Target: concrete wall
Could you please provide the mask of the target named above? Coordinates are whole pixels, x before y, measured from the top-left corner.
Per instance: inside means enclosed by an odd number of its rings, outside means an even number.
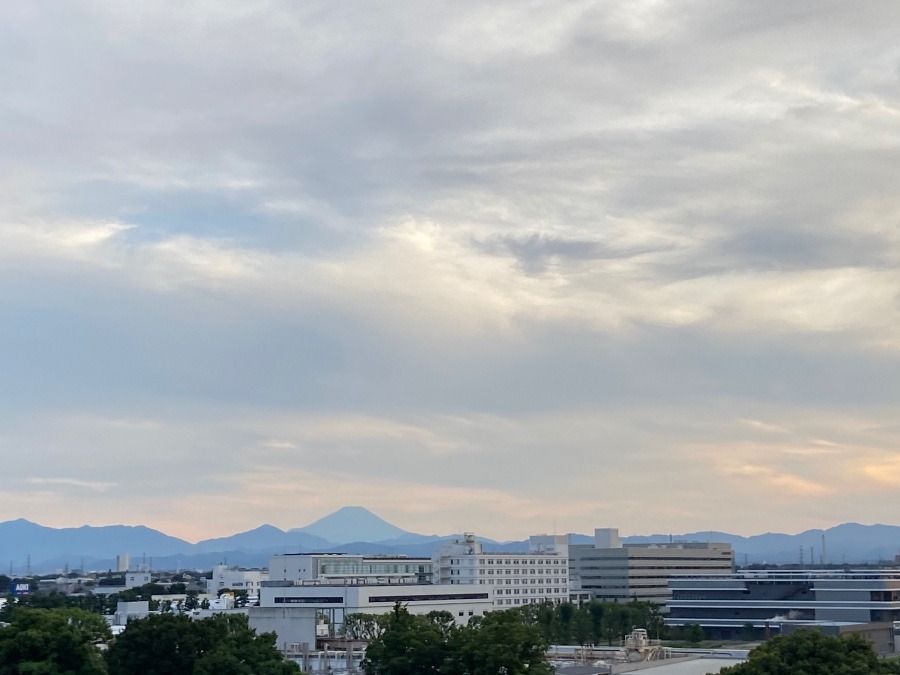
[[[278,649],[283,650],[290,645],[308,645],[310,650],[314,650],[316,642],[316,612],[315,608],[295,607],[274,608],[270,607],[250,607],[248,611],[249,624],[257,633],[270,632],[275,632],[277,636],[276,645]]]

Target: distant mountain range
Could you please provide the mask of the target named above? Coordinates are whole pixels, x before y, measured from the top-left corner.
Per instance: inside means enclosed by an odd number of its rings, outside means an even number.
[[[0,572],[26,573],[30,558],[30,569],[36,573],[54,572],[67,566],[71,569],[104,570],[114,568],[116,555],[129,554],[133,565],[146,561],[155,569],[208,569],[219,563],[252,567],[267,566],[269,555],[286,552],[337,552],[431,557],[443,541],[458,535],[423,535],[402,530],[362,507],[349,505],[304,527],[285,530],[266,525],[227,537],[204,540],[194,544],[143,526],[114,525],[98,527],[50,528],[22,519],[0,523]],[[794,535],[769,533],[747,537],[721,532],[708,531],[683,534],[622,537],[625,543],[662,543],[672,541],[729,542],[734,549],[737,563],[799,563],[802,555],[804,564],[819,563],[823,558],[823,536],[825,562],[851,564],[893,559],[900,549],[900,526],[847,523],[824,530],[810,530]],[[499,542],[479,537],[488,551],[527,550],[528,541]],[[592,543],[593,536],[575,534],[575,543]]]

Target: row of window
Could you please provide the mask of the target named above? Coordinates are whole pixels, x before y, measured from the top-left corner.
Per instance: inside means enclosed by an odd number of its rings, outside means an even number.
[[[546,559],[542,560],[536,559],[510,559],[500,558],[496,560],[496,564],[501,565],[542,565],[557,565],[561,564],[561,560],[557,558]],[[495,564],[495,560],[491,558],[485,559],[480,557],[479,561],[479,565],[491,565]]]
[[[565,588],[561,589],[557,587],[553,588],[538,588],[530,589],[526,588],[522,589],[514,588],[516,589],[495,589],[495,595],[544,595],[546,590],[546,594],[557,594],[566,592]]]
[[[480,574],[494,575],[495,574],[500,575],[504,574],[509,575],[528,575],[526,574],[535,575],[541,575],[545,574],[544,568],[533,568],[529,569],[521,568],[508,568],[504,569],[495,569],[479,570]],[[547,574],[558,574],[566,570],[553,569],[546,569]]]
[[[513,605],[526,604],[532,604],[535,600],[528,598],[520,599],[516,598],[514,599],[498,599],[494,601],[494,605],[508,605],[515,604]],[[559,598],[553,601],[559,604]]]
[[[547,577],[549,578],[542,578],[522,579],[499,579],[495,581],[494,579],[479,579],[479,584],[484,584],[486,583],[492,585],[496,583],[498,585],[524,585],[533,584],[555,583],[553,584],[565,583],[565,579]]]

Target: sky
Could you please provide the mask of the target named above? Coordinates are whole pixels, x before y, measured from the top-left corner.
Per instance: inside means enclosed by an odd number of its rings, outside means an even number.
[[[429,534],[468,531],[499,539],[617,526],[623,535],[721,530],[737,533],[792,532],[849,521],[898,524],[900,496],[900,2],[801,0],[455,1],[266,0],[129,3],[95,0],[0,4],[0,521],[23,517],[49,526],[145,524],[194,541],[260,526],[300,527],[345,505],[363,505],[403,529]]]

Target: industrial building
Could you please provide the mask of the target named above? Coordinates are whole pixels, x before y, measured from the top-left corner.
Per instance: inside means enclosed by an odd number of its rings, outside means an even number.
[[[645,544],[623,544],[616,528],[597,528],[593,544],[568,544],[570,587],[573,592],[587,592],[593,600],[626,602],[634,600],[665,604],[671,597],[668,581],[674,575],[730,575],[733,571],[733,552],[729,543],[674,542]]]
[[[694,575],[674,577],[668,582],[673,596],[666,604],[668,612],[665,622],[670,625],[699,624],[705,633],[719,637],[738,637],[749,629],[772,632],[785,632],[798,626],[813,626],[828,629],[876,623],[886,625],[900,621],[900,572],[893,570],[816,570],[774,571],[745,571],[724,576]]]

